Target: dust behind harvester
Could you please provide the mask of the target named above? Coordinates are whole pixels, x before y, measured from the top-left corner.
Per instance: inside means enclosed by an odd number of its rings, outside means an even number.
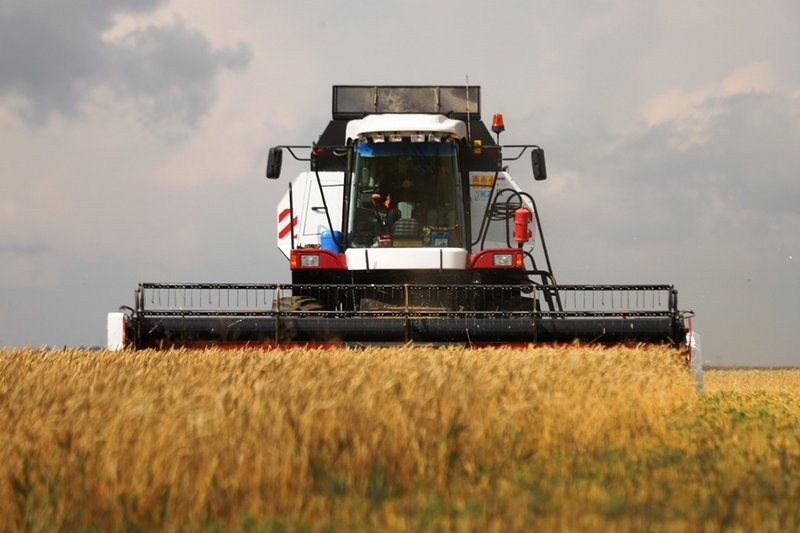
[[[504,117],[495,114],[490,131],[481,119],[480,87],[434,86],[333,86],[332,119],[313,146],[282,145],[268,151],[267,178],[279,179],[286,155],[304,165],[277,206],[277,244],[291,268],[292,284],[208,284],[142,283],[136,290],[135,305],[109,315],[109,346],[114,347],[236,346],[306,344],[340,344],[351,345],[408,343],[480,345],[585,342],[612,344],[634,342],[685,344],[687,337],[686,314],[678,310],[677,291],[670,285],[557,285],[533,195],[523,192],[504,164],[529,156],[534,180],[547,179],[543,149],[533,144],[499,145]]]

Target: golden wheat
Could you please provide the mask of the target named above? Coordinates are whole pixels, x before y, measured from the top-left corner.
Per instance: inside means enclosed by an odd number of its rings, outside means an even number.
[[[348,350],[106,352],[21,350],[0,353],[0,521],[13,529],[286,529],[571,529],[714,528],[729,516],[735,525],[800,526],[785,498],[798,495],[798,432],[789,426],[800,421],[797,391],[766,406],[750,397],[697,396],[679,354],[665,348],[595,348],[571,346],[531,350],[415,348]],[[751,483],[755,464],[770,487],[771,506],[765,506]],[[747,419],[751,409],[779,412],[783,419]],[[743,496],[731,507],[725,499],[738,489]],[[738,422],[728,411],[740,408],[745,416]],[[713,391],[716,378],[711,374],[705,384]],[[738,449],[740,455],[714,457]]]
[[[705,371],[706,390],[713,393],[720,392],[747,393],[783,393],[800,394],[800,369],[782,369],[714,369]]]

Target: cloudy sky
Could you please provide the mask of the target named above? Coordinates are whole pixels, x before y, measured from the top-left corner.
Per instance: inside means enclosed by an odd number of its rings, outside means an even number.
[[[800,9],[798,1],[508,2],[306,2],[175,0],[0,0],[0,346],[103,345],[106,312],[131,303],[138,281],[286,282],[289,267],[275,247],[274,203],[299,167],[289,167],[279,183],[264,179],[266,147],[276,144],[308,144],[316,139],[329,118],[332,84],[462,84],[465,77],[483,88],[484,115],[505,113],[505,143],[539,143],[547,152],[549,181],[534,183],[527,168],[516,169],[519,182],[537,197],[556,275],[563,283],[675,283],[682,307],[694,309],[706,359],[717,364],[800,365],[795,333],[800,323]]]

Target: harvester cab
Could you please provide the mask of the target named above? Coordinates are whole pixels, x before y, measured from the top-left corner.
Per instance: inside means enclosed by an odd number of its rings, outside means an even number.
[[[503,152],[480,118],[480,87],[367,87],[336,86],[333,93],[333,118],[315,146],[278,146],[269,151],[267,177],[279,178],[285,148],[296,161],[309,160],[309,169],[295,177],[277,207],[279,229],[276,243],[291,264],[293,283],[383,284],[422,283],[428,284],[521,283],[528,278],[523,265],[534,248],[526,245],[533,233],[525,229],[514,234],[514,241],[502,222],[518,208],[529,214],[517,219],[533,222],[534,199],[523,193],[503,168]],[[515,160],[528,150],[535,154],[537,178],[545,178],[543,153],[539,147],[518,145]]]
[[[502,115],[494,115],[490,131],[482,120],[480,87],[455,86],[333,86],[332,118],[314,146],[282,145],[269,149],[266,176],[278,180],[289,156],[307,167],[291,180],[277,207],[277,243],[291,270],[292,284],[182,284],[142,283],[137,290],[135,306],[109,316],[109,345],[137,347],[316,344],[391,344],[413,342],[430,344],[499,345],[581,341],[599,343],[649,342],[685,345],[687,334],[685,314],[677,309],[677,291],[670,285],[557,285],[534,198],[522,190],[505,165],[529,154],[534,180],[547,179],[543,149],[533,144],[500,145],[500,134],[505,128]]]

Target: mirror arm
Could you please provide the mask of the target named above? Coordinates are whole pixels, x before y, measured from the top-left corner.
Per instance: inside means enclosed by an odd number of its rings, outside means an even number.
[[[509,148],[520,149],[519,153],[515,156],[511,157],[504,157],[502,161],[514,161],[520,159],[528,149],[542,149],[537,145],[505,145],[501,148]]]

